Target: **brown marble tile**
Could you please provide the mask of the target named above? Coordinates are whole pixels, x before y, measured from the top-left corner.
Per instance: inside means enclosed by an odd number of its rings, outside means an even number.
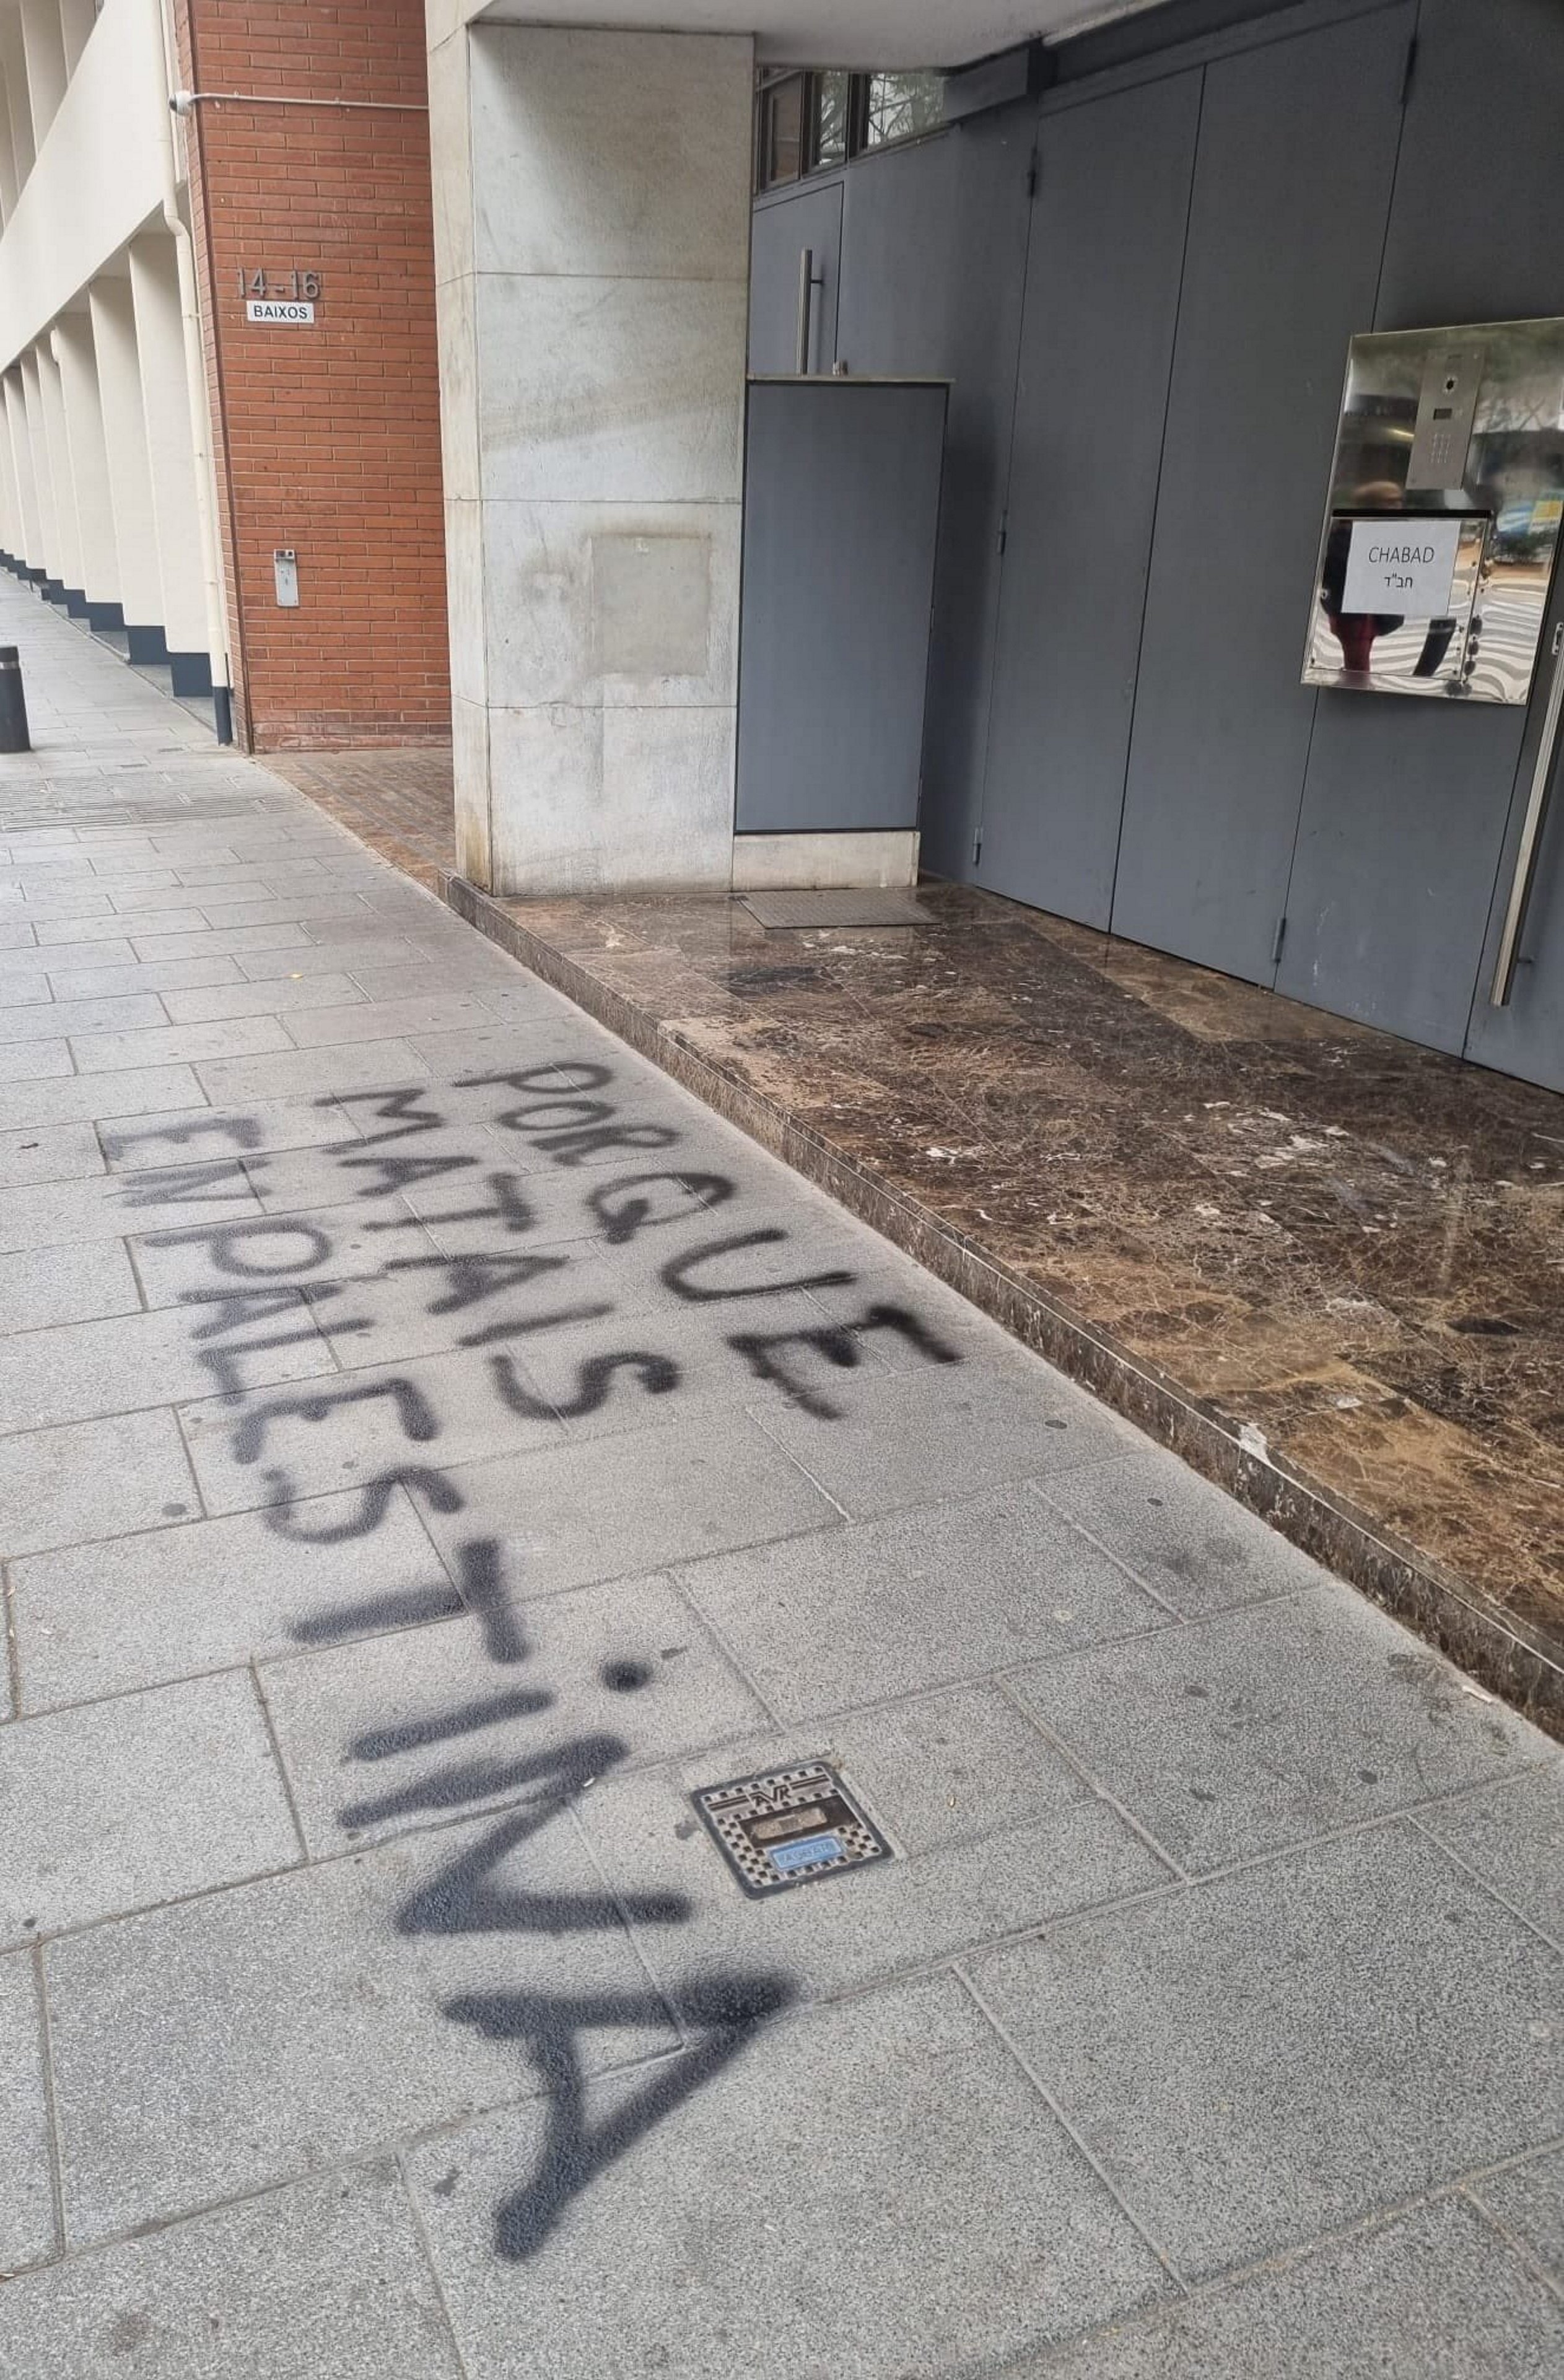
[[[719,899],[472,905],[470,910],[615,1027],[1038,1344],[1490,1678],[1564,1729],[1564,1101],[1191,966],[965,889],[924,886],[934,924],[908,930],[764,933],[738,905]]]
[[[435,890],[440,874],[455,867],[452,763],[449,745],[258,755],[272,772],[284,778],[409,878]]]

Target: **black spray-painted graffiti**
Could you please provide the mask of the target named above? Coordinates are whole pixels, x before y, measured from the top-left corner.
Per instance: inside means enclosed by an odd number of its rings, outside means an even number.
[[[620,1398],[667,1399],[685,1384],[680,1357],[657,1344],[655,1318],[638,1316],[635,1339],[576,1357],[571,1379],[546,1391],[514,1349],[552,1332],[612,1321],[616,1302],[601,1297],[601,1256],[733,1207],[739,1186],[729,1175],[676,1164],[677,1129],[623,1112],[608,1065],[564,1061],[459,1079],[467,1113],[474,1093],[493,1098],[482,1123],[526,1147],[527,1168],[491,1166],[470,1149],[418,1149],[418,1141],[447,1127],[430,1086],[337,1094],[319,1105],[353,1115],[356,1135],[322,1148],[346,1199],[392,1209],[355,1216],[354,1234],[479,1236],[475,1252],[389,1254],[370,1280],[337,1279],[339,1231],[331,1218],[253,1212],[269,1182],[259,1122],[212,1117],[119,1133],[122,1152],[143,1141],[187,1148],[225,1135],[233,1153],[135,1174],[124,1192],[130,1207],[243,1202],[245,1213],[154,1232],[154,1248],[198,1250],[214,1281],[187,1291],[194,1345],[217,1393],[236,1399],[230,1450],[262,1488],[261,1524],[300,1548],[372,1538],[400,1492],[443,1523],[466,1509],[460,1476],[437,1466],[442,1415],[417,1378],[378,1369],[259,1389],[247,1378],[246,1356],[318,1342],[318,1323],[336,1344],[373,1331],[375,1282],[426,1281],[423,1313],[454,1321],[453,1343],[481,1366],[498,1407],[527,1421],[565,1424]],[[358,1737],[347,1755],[369,1776],[388,1757],[429,1754],[431,1762],[412,1783],[358,1792],[338,1815],[353,1832],[502,1802],[502,1813],[403,1904],[394,1922],[406,1936],[567,1935],[686,1923],[692,1912],[679,1895],[541,1891],[515,1880],[517,1854],[629,1755],[624,1738],[604,1730],[504,1759],[461,1750],[490,1727],[540,1718],[555,1701],[546,1683],[505,1677],[490,1694]],[[495,2210],[495,2247],[509,2259],[532,2254],[598,2172],[703,2086],[793,1995],[785,1974],[736,1969],[682,1982],[675,1993],[685,2046],[648,2061],[646,2081],[594,2123],[588,2107],[588,2045],[595,2032],[668,2028],[670,2007],[657,1989],[578,1994],[515,1990],[454,1997],[446,2016],[515,2049],[528,2062],[545,2107],[545,2144],[529,2179]],[[656,1275],[672,1312],[709,1314],[713,1337],[733,1359],[735,1392],[756,1381],[818,1422],[842,1416],[831,1378],[860,1366],[867,1342],[884,1336],[929,1364],[959,1360],[913,1312],[874,1300],[852,1318],[798,1321],[795,1304],[855,1288],[856,1275],[839,1266],[772,1276],[755,1261],[786,1245],[787,1232],[719,1229],[661,1262]],[[297,1619],[295,1640],[319,1646],[459,1615],[471,1621],[486,1660],[503,1674],[527,1664],[526,1579],[508,1576],[503,1544],[479,1534],[454,1545],[449,1584],[387,1593]],[[408,1451],[356,1485],[352,1510],[325,1519],[279,1452],[297,1436],[370,1405],[385,1415]],[[540,1184],[587,1168],[569,1232],[546,1226]],[[653,1665],[628,1658],[604,1661],[599,1682],[627,1695],[655,1685]],[[760,1328],[767,1300],[794,1300],[789,1328]],[[430,1212],[421,1195],[443,1183],[459,1203]],[[572,1278],[591,1265],[597,1279],[573,1295]]]

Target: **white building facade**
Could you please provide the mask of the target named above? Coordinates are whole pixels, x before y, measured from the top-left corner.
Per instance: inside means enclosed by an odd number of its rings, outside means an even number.
[[[177,84],[171,11],[152,0],[0,0],[0,547],[11,567],[140,665],[165,669],[175,695],[215,695],[218,733],[226,733],[228,676],[215,492],[182,128],[169,103]]]

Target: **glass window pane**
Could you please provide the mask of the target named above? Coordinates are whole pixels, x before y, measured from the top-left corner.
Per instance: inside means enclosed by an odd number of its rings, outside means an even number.
[[[869,75],[866,145],[871,149],[937,128],[943,121],[943,77],[936,71],[896,72]]]
[[[762,188],[798,179],[803,168],[803,147],[805,78],[801,74],[768,87],[763,95]]]
[[[844,70],[822,71],[812,78],[813,120],[810,156],[811,166],[822,166],[841,163],[846,156],[851,76]]]

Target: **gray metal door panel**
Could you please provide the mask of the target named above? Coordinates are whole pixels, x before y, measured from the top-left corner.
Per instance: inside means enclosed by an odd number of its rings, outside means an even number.
[[[800,251],[806,248],[813,251],[813,269],[823,284],[812,295],[809,370],[829,372],[835,359],[843,192],[840,181],[801,188],[797,195],[756,208],[752,219],[749,339],[749,370],[755,373],[792,373],[796,370]]]
[[[1300,653],[1348,336],[1371,318],[1394,166],[1412,7],[1408,6],[1283,41],[1207,67],[1112,919],[1114,931],[1255,981],[1270,982],[1302,795],[1315,698],[1298,684]]]
[[[1321,694],[1310,757],[1278,988],[1295,997],[1516,1073],[1557,1084],[1564,1068],[1564,907],[1547,905],[1561,835],[1556,824],[1544,851],[1528,942],[1533,963],[1520,971],[1511,1009],[1495,1013],[1486,999],[1520,815],[1548,677],[1545,662],[1529,713],[1436,703],[1412,705],[1346,692]],[[1564,312],[1564,25],[1553,0],[1424,0],[1374,327],[1383,329]]]
[[[987,887],[1092,925],[1109,923],[1134,697],[1135,675],[1200,103],[1198,72],[1168,79],[1043,118],[1023,321],[977,880]]]
[[[1387,330],[1564,314],[1564,13],[1558,0],[1423,0],[1375,328]]]
[[[888,384],[818,377],[750,385],[746,450],[737,753],[737,823],[740,832],[912,829],[916,823],[928,638],[947,391],[943,385]]]
[[[952,879],[967,877],[980,797],[999,576],[997,546],[1014,386],[1029,202],[1026,185],[1036,111],[1018,106],[964,124],[943,137],[865,159],[845,178],[838,349],[852,373],[948,375],[951,387],[923,759],[922,849],[926,867]]]
[[[1286,914],[1288,922],[1275,986],[1290,996],[1446,1050],[1459,1052],[1466,1033],[1473,985],[1499,857],[1507,804],[1525,716],[1519,710],[1327,691],[1320,694]]]

